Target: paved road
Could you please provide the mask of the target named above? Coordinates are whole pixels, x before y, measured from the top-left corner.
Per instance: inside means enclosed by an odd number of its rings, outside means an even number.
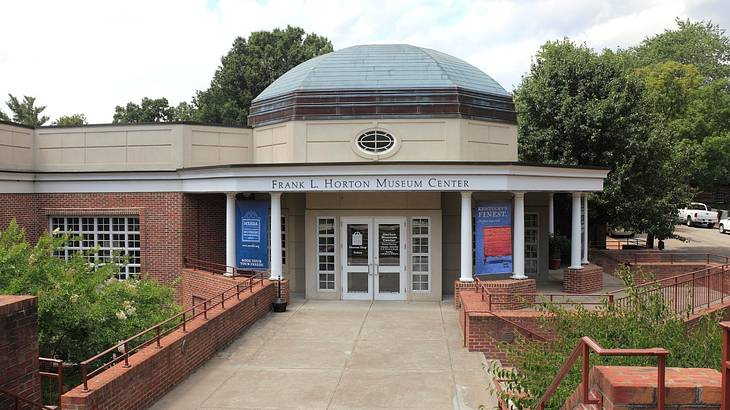
[[[483,369],[484,355],[463,349],[456,310],[450,302],[390,302],[306,301],[297,298],[286,313],[267,315],[158,402],[154,409],[382,409],[475,409],[482,405],[493,409],[496,401],[487,390],[488,379]]]
[[[708,253],[712,253],[725,256],[730,256],[730,234],[720,234],[717,228],[710,229],[701,227],[688,227],[685,225],[677,225],[674,233],[686,239],[685,242],[673,239],[665,241],[666,249],[674,251]]]

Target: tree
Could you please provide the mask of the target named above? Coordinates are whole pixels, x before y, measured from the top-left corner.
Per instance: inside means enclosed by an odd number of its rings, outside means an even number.
[[[174,121],[174,109],[169,104],[168,100],[164,97],[155,99],[144,97],[139,105],[133,102],[129,102],[124,106],[116,106],[113,118],[113,123],[139,123],[162,122]]]
[[[295,66],[316,56],[333,51],[332,44],[327,38],[313,34],[306,34],[304,30],[298,27],[287,26],[285,30],[262,31],[254,32],[246,39],[239,37],[234,40],[232,48],[222,59],[208,89],[196,93],[194,103],[197,108],[197,119],[202,122],[229,125],[246,125],[251,101],[276,79]]]
[[[23,100],[21,101],[11,94],[9,94],[9,99],[6,103],[8,107],[13,113],[13,121],[25,125],[35,127],[43,125],[49,120],[49,116],[41,116],[41,113],[45,110],[46,106],[35,106],[36,97],[23,96]]]
[[[73,114],[69,115],[61,116],[52,124],[58,126],[80,126],[88,124],[87,118],[86,118],[85,114]]]
[[[175,121],[194,121],[196,118],[196,113],[197,111],[194,105],[184,101],[179,103],[176,107],[173,107],[173,116]]]
[[[610,169],[603,191],[591,197],[592,215],[594,222],[614,224],[638,232],[647,232],[662,239],[671,235],[675,221],[673,217],[678,207],[689,200],[689,193],[681,177],[684,171],[666,159],[671,157],[672,144],[659,133],[652,132],[650,114],[644,107],[643,83],[634,75],[630,75],[622,56],[608,50],[598,54],[583,45],[579,46],[566,39],[562,41],[549,42],[541,47],[531,68],[515,92],[515,103],[518,114],[520,156],[522,160],[557,164],[603,166]]]
[[[725,30],[709,21],[692,22],[688,20],[676,19],[677,30],[667,30],[663,33],[644,40],[639,46],[633,48],[629,51],[634,55],[636,66],[641,67],[661,62],[673,61],[684,64],[691,64],[697,67],[702,76],[712,80],[730,77],[730,39],[725,34]]]
[[[10,119],[0,108],[0,120],[3,121],[10,121]]]
[[[0,230],[0,294],[29,294],[38,296],[38,321],[41,356],[59,358],[71,363],[77,363],[177,313],[180,309],[175,300],[174,288],[149,279],[119,281],[113,277],[118,271],[118,265],[113,262],[125,263],[122,259],[104,264],[89,258],[90,254],[78,254],[68,261],[53,256],[54,251],[72,238],[43,234],[34,246],[27,242],[24,232],[13,219],[6,230]]]

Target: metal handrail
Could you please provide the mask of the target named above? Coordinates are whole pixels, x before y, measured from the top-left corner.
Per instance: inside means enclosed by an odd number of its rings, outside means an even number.
[[[721,367],[722,374],[721,395],[721,410],[730,410],[730,322],[727,321],[719,323],[723,330],[722,360]]]
[[[708,264],[713,263],[730,264],[730,256],[721,255],[712,253],[699,253],[669,252],[661,251],[647,252],[640,251],[627,254],[612,254],[611,256],[619,262],[624,262],[636,264],[643,263],[657,263],[668,262],[671,264],[678,262],[696,262]]]
[[[62,408],[61,399],[62,394],[63,396],[63,368],[64,364],[63,360],[48,358],[39,357],[39,364],[46,364],[57,369],[55,373],[52,372],[40,371],[39,372],[42,381],[43,378],[56,379],[56,387],[57,391],[56,398],[56,405],[59,410]],[[53,390],[49,385],[49,393]],[[41,387],[44,385],[41,382]]]
[[[256,274],[256,272],[263,272],[250,269],[242,269],[234,266],[188,257],[183,257],[183,266],[187,268],[206,271],[211,273],[225,275],[233,277],[250,277]]]
[[[589,358],[591,350],[599,356],[657,356],[657,409],[664,410],[665,398],[666,395],[665,386],[666,357],[668,350],[661,348],[637,349],[607,349],[602,347],[590,337],[583,336],[547,389],[535,406],[536,410],[544,410],[546,404],[553,395],[565,377],[572,368],[579,356],[582,356],[582,367],[581,396],[583,404],[599,404],[601,401],[589,399],[589,395],[590,389],[588,375],[589,377]]]
[[[636,286],[636,295],[643,296],[660,293],[664,296],[672,295],[673,302],[669,306],[673,309],[675,314],[679,314],[689,308],[690,313],[694,313],[696,308],[702,307],[709,309],[713,303],[724,303],[725,296],[727,296],[727,289],[730,278],[726,278],[730,272],[730,265],[721,265],[663,279],[654,281]],[[632,296],[627,295],[616,297],[614,303],[624,304],[630,302]],[[625,289],[620,289],[608,293],[613,295],[625,291]],[[703,294],[698,294],[698,290],[704,287]],[[716,285],[717,289],[712,288],[712,284]]]
[[[194,306],[130,337],[80,363],[83,380],[83,390],[88,391],[88,380],[100,372],[124,360],[124,367],[130,367],[129,358],[133,353],[155,342],[158,348],[162,348],[161,338],[180,328],[187,333],[187,322],[201,315],[207,320],[208,312],[219,305],[225,310],[225,301],[235,297],[240,300],[240,294],[247,290],[251,292],[256,284],[264,286],[265,272],[259,271],[245,280],[227,289],[218,295]],[[115,351],[120,351],[121,355],[112,359],[89,372],[87,368],[90,364]],[[144,336],[154,333],[150,339],[143,341],[130,349],[131,342],[138,341]],[[162,330],[165,326],[181,319],[180,323],[173,324],[168,330]],[[235,290],[235,293],[226,296],[226,294]],[[196,313],[196,309],[202,309],[203,310]],[[189,319],[187,313],[191,313]]]
[[[20,406],[21,402],[27,405],[34,406],[32,407],[47,410],[52,410],[52,407],[45,406],[40,403],[20,396],[10,391],[0,387],[0,394],[4,394],[13,398],[14,402],[14,410],[20,410],[21,408]]]

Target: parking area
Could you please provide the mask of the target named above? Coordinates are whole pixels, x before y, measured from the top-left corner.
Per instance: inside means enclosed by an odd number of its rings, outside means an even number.
[[[488,378],[484,368],[485,360],[482,353],[467,351],[463,348],[457,314],[451,301],[440,302],[394,302],[308,301],[295,298],[286,313],[270,314],[258,322],[238,339],[165,396],[155,405],[154,409],[406,409],[475,409],[482,405],[492,409],[495,401],[488,389]]]
[[[730,234],[720,234],[717,227],[711,229],[702,227],[689,227],[685,225],[677,225],[675,228],[675,234],[687,240],[685,241],[670,239],[665,241],[666,250],[686,252],[711,253],[719,255],[730,256]]]

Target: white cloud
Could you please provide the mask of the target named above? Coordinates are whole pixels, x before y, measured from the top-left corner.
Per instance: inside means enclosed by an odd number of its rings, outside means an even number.
[[[722,24],[728,20],[721,0],[683,0],[587,1],[581,0],[507,1],[503,0],[485,1],[450,0],[444,1],[395,1],[219,0],[213,9],[206,0],[160,1],[127,0],[123,2],[17,0],[4,2],[0,27],[0,101],[5,101],[7,93],[36,96],[53,118],[63,114],[86,113],[92,122],[110,122],[115,105],[140,100],[143,96],[166,97],[173,103],[190,99],[196,89],[206,88],[220,60],[236,36],[247,36],[251,31],[296,25],[330,38],[337,48],[366,43],[406,43],[433,48],[462,58],[483,69],[508,89],[512,89],[529,67],[532,56],[542,42],[567,36],[595,48],[628,46],[673,25],[676,16],[711,19]]]

